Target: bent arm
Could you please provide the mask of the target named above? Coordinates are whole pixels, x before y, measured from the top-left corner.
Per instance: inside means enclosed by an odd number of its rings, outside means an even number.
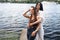
[[[29,10],[27,11],[23,14],[24,17],[29,18],[31,17],[26,14],[27,13],[31,10]]]
[[[38,18],[40,19],[33,24],[37,24],[38,22],[38,25],[35,31],[36,32],[38,32],[41,27],[41,22],[44,20],[42,18]],[[39,20],[40,20],[40,21],[39,22]]]
[[[39,23],[35,31],[37,33],[41,27],[40,23]]]
[[[38,20],[32,23],[32,25],[34,25],[42,22],[44,20],[42,18],[38,17]]]

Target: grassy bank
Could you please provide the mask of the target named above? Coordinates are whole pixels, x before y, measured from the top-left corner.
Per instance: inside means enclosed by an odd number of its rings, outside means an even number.
[[[19,34],[16,32],[3,30],[0,30],[0,40],[19,40],[19,37],[20,35],[19,36],[20,32]]]
[[[19,38],[17,37],[12,37],[8,38],[0,38],[0,40],[19,40]]]

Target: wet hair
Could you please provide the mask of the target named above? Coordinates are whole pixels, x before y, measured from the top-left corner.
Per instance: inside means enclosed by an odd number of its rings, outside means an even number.
[[[43,6],[41,2],[38,2],[37,1],[35,9],[37,7],[38,3],[40,3],[40,10],[43,11]]]

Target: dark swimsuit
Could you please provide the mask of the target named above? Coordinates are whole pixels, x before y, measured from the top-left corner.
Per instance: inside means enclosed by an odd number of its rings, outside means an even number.
[[[31,27],[27,29],[27,39],[30,40],[34,40],[36,36],[35,34],[35,36],[31,36],[32,32],[36,30],[37,26],[37,25],[38,24],[34,25]],[[32,19],[31,21],[33,21]]]

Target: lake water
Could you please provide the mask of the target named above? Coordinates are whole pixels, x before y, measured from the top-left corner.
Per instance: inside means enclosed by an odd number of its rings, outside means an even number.
[[[35,4],[19,3],[0,3],[0,40],[10,40],[8,39],[5,38],[12,38],[11,40],[18,40],[20,35],[21,30],[25,28],[26,28],[26,24],[28,23],[28,19],[24,17],[23,16],[22,14],[32,6],[35,6]],[[54,2],[42,2],[44,11],[43,12],[41,11],[40,13],[44,20],[43,22],[44,32],[45,32],[44,39],[47,40],[60,40],[60,4],[58,4]],[[16,39],[12,39],[14,38],[16,38]]]

